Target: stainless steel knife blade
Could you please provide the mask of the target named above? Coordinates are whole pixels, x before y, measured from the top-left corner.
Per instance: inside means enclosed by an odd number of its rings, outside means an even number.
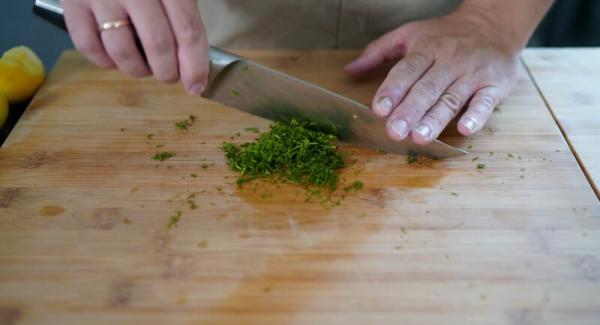
[[[398,142],[391,139],[387,136],[384,120],[374,115],[367,106],[315,85],[261,65],[224,52],[229,58],[220,61],[225,64],[213,66],[212,77],[207,97],[218,102],[267,119],[288,121],[293,118],[315,122],[319,128],[336,134],[340,140],[360,146],[398,154],[406,154],[412,151],[424,156],[442,158],[454,157],[466,154],[463,150],[453,147],[437,140],[427,146],[420,146],[409,140]],[[211,57],[211,62],[216,62],[217,57]]]

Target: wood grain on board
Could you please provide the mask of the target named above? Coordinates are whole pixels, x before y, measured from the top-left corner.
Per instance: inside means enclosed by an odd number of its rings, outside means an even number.
[[[597,324],[600,313],[600,205],[539,94],[523,69],[517,90],[503,103],[482,133],[466,140],[451,130],[442,139],[471,151],[471,155],[423,165],[408,165],[403,157],[343,146],[358,162],[343,173],[344,183],[363,180],[365,189],[348,194],[337,208],[304,202],[305,194],[293,185],[237,190],[220,148],[223,141],[245,142],[256,137],[247,127],[268,128],[269,122],[200,98],[187,96],[179,86],[162,85],[150,79],[132,80],[117,72],[95,69],[77,54],[66,52],[0,151],[0,323],[115,323],[348,324],[358,323],[423,324]],[[346,51],[246,51],[241,54],[366,103],[383,76],[360,82],[346,80],[340,69],[359,53]],[[187,132],[174,128],[175,122],[197,114],[195,123]],[[175,152],[176,156],[162,163],[151,159],[159,151]],[[177,210],[183,214],[172,230],[166,227]],[[185,200],[193,193],[198,209],[191,209]]]
[[[600,199],[600,83],[600,49],[596,48],[579,49],[529,49],[524,52],[523,58],[534,80],[565,135],[598,196]]]

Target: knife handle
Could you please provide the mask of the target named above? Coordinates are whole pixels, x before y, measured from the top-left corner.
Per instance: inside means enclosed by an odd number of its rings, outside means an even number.
[[[33,8],[33,12],[37,15],[63,30],[67,31],[66,24],[64,18],[64,12],[62,6],[58,0],[35,0]],[[210,89],[215,80],[221,72],[230,65],[236,62],[244,60],[243,58],[216,47],[209,47],[210,73],[206,94]],[[144,59],[146,58],[142,45],[136,34],[136,43]]]

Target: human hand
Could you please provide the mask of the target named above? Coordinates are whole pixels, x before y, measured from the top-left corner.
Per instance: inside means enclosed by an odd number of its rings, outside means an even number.
[[[457,128],[462,135],[469,136],[481,130],[498,103],[510,93],[517,80],[518,57],[522,48],[521,44],[515,44],[511,37],[502,34],[494,21],[476,11],[460,10],[447,16],[407,24],[387,34],[370,44],[359,58],[345,67],[347,75],[356,77],[374,69],[385,62],[401,59],[391,70],[374,97],[372,107],[375,114],[387,120],[387,132],[392,139],[400,141],[410,136],[415,143],[425,145],[436,139],[454,117],[466,106],[466,111],[459,120]]]
[[[172,84],[180,80],[189,93],[201,96],[207,84],[209,72],[208,42],[197,5],[195,0],[62,0],[67,26],[76,48],[98,67],[109,68],[115,67],[133,77],[143,77],[152,74],[158,80]],[[106,30],[98,32],[100,24],[120,20],[130,20],[131,26]],[[136,45],[135,31],[139,38],[145,54],[146,60]]]

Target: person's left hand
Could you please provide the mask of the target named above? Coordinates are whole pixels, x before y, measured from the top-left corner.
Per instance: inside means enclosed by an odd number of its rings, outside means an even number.
[[[458,122],[458,131],[467,137],[481,130],[498,103],[510,93],[517,80],[518,56],[522,48],[511,43],[510,37],[503,38],[490,21],[469,12],[457,12],[444,17],[410,23],[387,34],[370,44],[359,58],[344,68],[347,74],[356,77],[374,69],[384,63],[402,58],[391,70],[374,97],[372,107],[375,114],[387,120],[387,132],[392,139],[400,141],[410,136],[415,143],[425,145],[436,139],[451,120],[459,114],[463,107],[468,107]]]

